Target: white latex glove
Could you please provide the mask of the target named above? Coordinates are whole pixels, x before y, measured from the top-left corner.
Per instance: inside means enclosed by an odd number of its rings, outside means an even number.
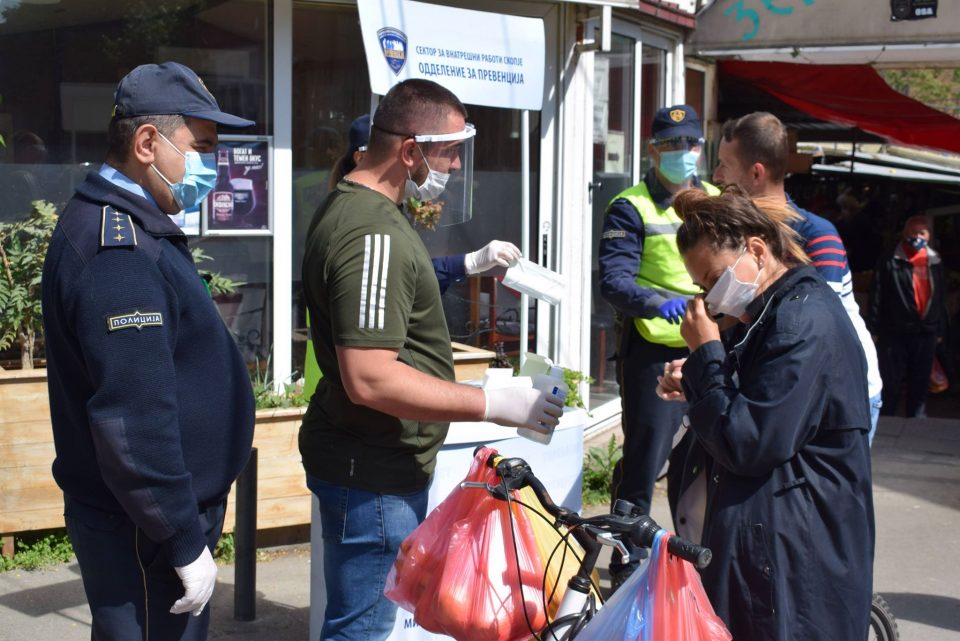
[[[510,387],[498,389],[484,390],[486,406],[484,420],[508,427],[525,427],[535,430],[544,431],[545,427],[556,426],[563,411],[562,400],[550,392],[527,388]]]
[[[497,266],[506,267],[521,257],[521,252],[516,246],[506,241],[494,240],[478,250],[465,255],[465,270],[467,274],[475,274],[484,272]]]
[[[195,616],[199,616],[210,599],[214,589],[218,570],[208,547],[204,546],[203,550],[198,558],[188,565],[174,568],[181,580],[185,589],[185,595],[176,601],[169,611],[174,614],[180,614],[190,612]]]

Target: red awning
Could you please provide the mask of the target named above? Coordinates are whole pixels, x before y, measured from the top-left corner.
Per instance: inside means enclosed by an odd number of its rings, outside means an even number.
[[[931,108],[892,89],[870,65],[820,65],[765,62],[719,61],[720,72],[747,82],[786,103],[820,120],[856,127],[898,143],[960,153],[960,120]]]

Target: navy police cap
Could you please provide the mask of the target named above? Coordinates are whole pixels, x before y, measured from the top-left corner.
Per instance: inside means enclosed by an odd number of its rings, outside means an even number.
[[[651,128],[652,138],[656,140],[664,140],[682,137],[700,139],[703,135],[701,122],[695,110],[690,105],[678,105],[659,109],[655,112]]]
[[[136,67],[120,81],[116,91],[113,117],[120,118],[153,115],[179,115],[211,121],[227,127],[251,127],[255,122],[221,111],[216,100],[195,72],[183,65],[175,62],[166,62],[161,64],[147,64]]]
[[[355,119],[352,123],[349,132],[349,152],[352,153],[356,151],[361,147],[366,147],[369,141],[371,122],[370,114],[365,114]]]

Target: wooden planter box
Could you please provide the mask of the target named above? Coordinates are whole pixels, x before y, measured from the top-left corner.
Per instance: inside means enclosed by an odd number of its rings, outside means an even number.
[[[55,457],[47,391],[46,369],[0,371],[0,506],[0,535],[64,527],[62,492],[53,480],[50,468]],[[258,530],[310,523],[310,493],[306,486],[297,441],[298,430],[305,408],[258,410],[253,445],[258,448],[258,499],[257,520]],[[231,491],[224,531],[232,531],[234,522],[234,492]]]
[[[0,536],[39,530],[64,527],[62,492],[53,480],[51,466],[55,457],[48,399],[46,369],[0,371],[0,505]],[[258,450],[257,526],[260,530],[309,524],[311,517],[310,493],[306,486],[298,445],[298,430],[306,408],[261,410],[257,412],[254,445]],[[454,361],[457,380],[480,379],[494,356],[494,352],[454,343]],[[232,531],[235,521],[234,494],[231,490],[224,531]]]
[[[495,352],[452,341],[453,357],[456,381],[481,380],[486,370],[496,355]]]

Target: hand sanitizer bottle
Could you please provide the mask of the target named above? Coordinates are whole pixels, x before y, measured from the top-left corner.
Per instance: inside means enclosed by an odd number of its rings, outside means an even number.
[[[558,366],[550,366],[549,372],[545,374],[537,374],[533,376],[533,387],[541,391],[545,391],[559,398],[562,406],[570,389],[564,381],[563,368]],[[523,427],[518,428],[518,434],[523,437],[535,442],[546,445],[551,441],[555,426],[548,426],[540,430]]]

